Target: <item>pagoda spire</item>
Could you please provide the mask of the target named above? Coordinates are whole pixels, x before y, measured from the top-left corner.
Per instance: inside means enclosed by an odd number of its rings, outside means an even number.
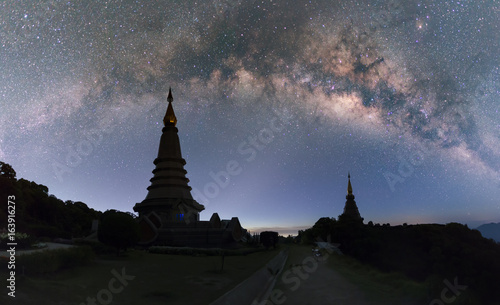
[[[352,195],[353,194],[352,187],[350,180],[350,174],[348,171],[348,185],[347,192],[348,190],[348,195]]]
[[[168,103],[167,111],[163,120],[164,124],[164,126],[176,126],[177,120],[172,105],[173,97],[172,95],[171,88],[169,88],[169,91],[167,99]]]
[[[348,185],[347,190],[346,201],[343,214],[339,216],[339,220],[353,221],[362,223],[363,219],[360,214],[357,205],[355,201],[355,197],[353,193],[352,186],[350,180],[350,174],[348,171]]]

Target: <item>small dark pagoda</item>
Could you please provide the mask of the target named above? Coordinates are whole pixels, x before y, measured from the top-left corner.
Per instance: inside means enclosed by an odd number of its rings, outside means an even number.
[[[348,173],[348,185],[347,190],[346,201],[344,209],[343,214],[339,216],[339,219],[342,220],[359,222],[363,223],[363,219],[360,214],[357,206],[355,201],[355,197],[353,194],[352,186],[350,180],[350,173]]]

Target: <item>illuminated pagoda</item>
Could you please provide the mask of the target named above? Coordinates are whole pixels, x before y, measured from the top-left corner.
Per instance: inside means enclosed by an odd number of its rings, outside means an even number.
[[[346,201],[343,213],[339,218],[343,220],[362,222],[363,222],[363,219],[360,214],[357,206],[355,200],[355,195],[354,197],[350,178],[350,173],[348,173],[348,185],[347,190]]]
[[[204,247],[222,247],[227,246],[240,240],[244,232],[236,216],[229,220],[221,220],[216,212],[209,221],[199,221],[199,214],[205,207],[193,199],[184,167],[186,163],[182,156],[178,134],[177,121],[172,105],[173,99],[170,88],[167,99],[168,103],[167,111],[163,120],[164,124],[162,131],[157,158],[154,161],[155,166],[146,198],[142,202],[135,205],[133,209],[139,213],[139,222],[141,233],[141,244],[149,245],[154,244],[158,245]]]

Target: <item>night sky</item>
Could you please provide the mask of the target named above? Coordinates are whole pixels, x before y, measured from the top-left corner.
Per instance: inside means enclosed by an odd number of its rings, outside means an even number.
[[[146,197],[163,125],[168,87],[172,87],[182,151],[194,197],[207,208],[200,215],[204,221],[217,211],[224,220],[238,215],[242,226],[254,232],[273,227],[285,235],[310,226],[320,217],[336,217],[343,212],[347,190],[347,175],[349,171],[356,201],[365,223],[445,223],[455,221],[472,225],[500,220],[500,5],[498,1],[229,1],[61,1],[55,0],[21,1],[7,0],[0,3],[0,160],[12,165],[18,176],[48,186],[50,193],[64,200],[82,201],[96,210],[116,209],[128,212]],[[239,169],[225,180],[223,172],[236,161]]]

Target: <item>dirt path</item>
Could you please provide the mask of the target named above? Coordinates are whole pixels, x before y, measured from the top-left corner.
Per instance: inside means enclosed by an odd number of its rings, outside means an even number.
[[[363,295],[357,287],[347,281],[336,271],[327,265],[327,255],[316,258],[308,247],[291,247],[288,260],[285,269],[279,278],[267,304],[305,305],[309,304],[362,305],[369,305],[370,303],[365,300]]]

